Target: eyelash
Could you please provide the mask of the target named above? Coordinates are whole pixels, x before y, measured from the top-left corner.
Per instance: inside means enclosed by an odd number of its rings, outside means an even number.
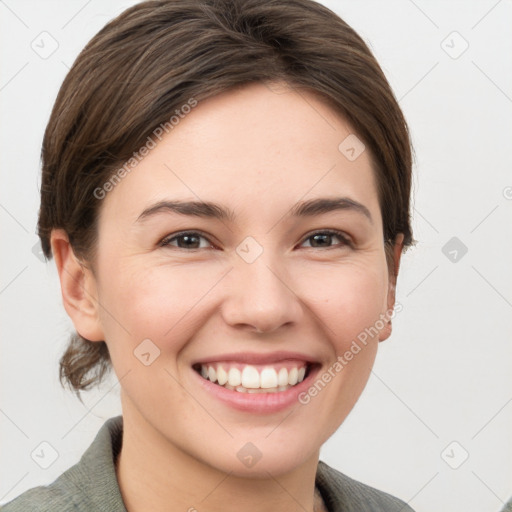
[[[185,236],[197,235],[209,241],[207,236],[202,231],[187,231],[168,236],[162,240],[159,244],[160,247],[171,247],[175,249],[183,250],[189,252],[194,252],[202,249],[200,248],[186,249],[186,248],[171,246],[170,244],[172,241]],[[330,229],[323,230],[319,230],[307,235],[303,240],[301,244],[318,234],[330,235],[339,237],[342,242],[339,247],[339,248],[347,246],[351,248],[354,248],[353,244],[349,237],[344,232]],[[332,246],[325,249],[334,249],[339,246]],[[307,247],[314,250],[315,247]],[[315,248],[317,249],[322,249],[322,248]]]

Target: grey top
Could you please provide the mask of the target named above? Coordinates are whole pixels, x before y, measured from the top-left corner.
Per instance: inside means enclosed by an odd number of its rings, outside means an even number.
[[[504,505],[500,512],[512,512],[512,497],[510,497],[508,501]]]
[[[115,473],[115,462],[121,448],[123,428],[123,416],[117,416],[106,421],[89,447],[84,453],[79,462],[67,470],[48,486],[40,486],[28,490],[1,508],[1,512],[52,512],[69,511],[82,512],[89,511],[126,512]],[[324,500],[329,512],[414,512],[409,506],[397,498],[352,479],[332,468],[323,462],[319,461],[316,478],[316,484]]]

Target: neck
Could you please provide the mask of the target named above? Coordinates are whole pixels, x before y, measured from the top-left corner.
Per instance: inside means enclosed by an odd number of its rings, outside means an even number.
[[[268,471],[268,478],[250,478],[223,472],[197,459],[171,443],[157,431],[139,414],[123,408],[123,442],[116,466],[117,477],[124,503],[128,512],[166,512],[176,510],[199,512],[206,510],[210,512],[257,512],[269,510],[314,512],[323,510],[321,500],[315,494],[315,479],[318,462],[318,453],[300,466],[287,473],[274,476]]]

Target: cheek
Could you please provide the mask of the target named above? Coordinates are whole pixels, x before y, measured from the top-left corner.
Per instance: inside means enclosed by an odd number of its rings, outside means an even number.
[[[153,340],[160,347],[177,351],[181,349],[180,342],[185,343],[192,324],[197,327],[208,301],[201,302],[219,279],[211,267],[190,265],[185,266],[173,265],[138,266],[121,264],[117,269],[112,269],[104,281],[100,298],[105,305],[102,320],[107,341],[112,340],[127,340],[123,345],[130,343],[135,346],[146,338]]]
[[[387,274],[382,264],[358,263],[337,266],[330,266],[318,269],[314,272],[304,273],[301,279],[302,296],[306,298],[324,327],[326,336],[331,339],[337,353],[341,350],[367,328],[376,324],[380,317],[387,298]]]

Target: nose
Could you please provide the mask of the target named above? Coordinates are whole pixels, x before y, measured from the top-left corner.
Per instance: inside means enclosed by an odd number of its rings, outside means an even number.
[[[266,256],[266,250],[256,261],[249,263],[240,258],[235,262],[235,267],[230,273],[230,279],[227,295],[221,307],[223,317],[227,324],[238,329],[242,328],[259,333],[271,333],[287,325],[296,324],[300,320],[303,310],[300,299],[294,289],[292,281],[284,266],[277,264],[275,260]]]

